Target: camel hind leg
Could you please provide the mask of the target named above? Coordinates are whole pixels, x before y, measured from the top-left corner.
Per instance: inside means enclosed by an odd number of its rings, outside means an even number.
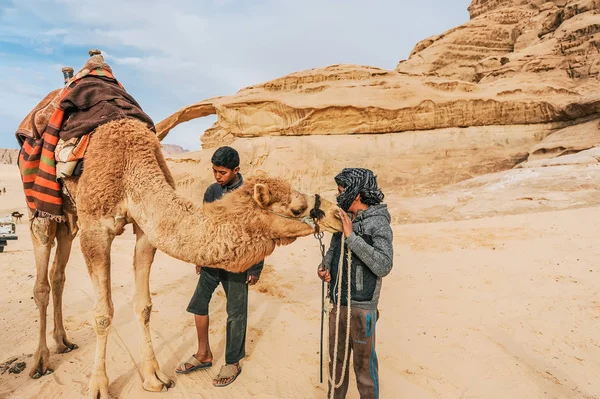
[[[54,329],[53,336],[57,346],[56,353],[66,353],[78,348],[76,344],[71,343],[67,338],[65,329],[63,324],[62,305],[62,301],[64,286],[66,278],[65,273],[65,269],[70,256],[71,248],[74,237],[69,231],[69,227],[64,223],[59,223],[56,230],[57,247],[55,256],[53,266],[50,272],[54,312]]]
[[[148,241],[147,237],[137,225],[133,225],[136,236],[136,243],[134,259],[135,282],[134,311],[138,320],[142,341],[141,340],[142,362],[143,388],[148,391],[156,392],[166,390],[174,385],[174,382],[169,379],[161,369],[155,356],[154,349],[152,343],[149,325],[152,305],[149,287],[149,277],[156,250]]]
[[[95,224],[94,228],[88,229],[82,229],[80,238],[82,250],[93,285],[96,296],[96,301],[94,309],[94,321],[93,326],[97,338],[94,364],[89,385],[89,397],[95,399],[109,399],[108,388],[109,382],[106,370],[106,352],[108,335],[111,327],[114,310],[111,296],[110,261],[110,251],[114,235],[105,228]]]
[[[34,218],[31,224],[30,230],[36,266],[36,279],[34,287],[34,299],[39,311],[39,338],[38,347],[35,353],[34,358],[33,366],[29,373],[30,377],[36,379],[53,372],[49,367],[49,351],[47,345],[46,335],[47,321],[47,307],[49,302],[50,286],[48,279],[48,268],[52,247],[56,233],[57,223],[49,219]]]

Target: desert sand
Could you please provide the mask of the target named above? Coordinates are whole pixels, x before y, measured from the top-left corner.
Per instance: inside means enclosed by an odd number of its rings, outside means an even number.
[[[393,272],[384,279],[377,336],[382,398],[544,398],[600,398],[600,270],[597,265],[600,206],[599,2],[592,0],[472,0],[469,22],[417,43],[409,57],[392,70],[360,65],[332,65],[299,72],[241,89],[234,95],[207,99],[179,110],[156,125],[161,139],[180,123],[215,113],[218,121],[202,135],[203,151],[190,152],[164,147],[179,192],[198,202],[211,179],[210,158],[216,147],[228,143],[240,152],[245,176],[259,169],[287,178],[297,189],[333,199],[333,177],[342,167],[359,166],[374,169],[393,217],[395,258]],[[173,369],[196,350],[193,318],[184,310],[198,280],[193,267],[159,252],[150,278],[154,304],[151,326],[158,361],[178,385],[161,395],[142,391],[139,369],[138,327],[132,312],[134,237],[130,228],[114,241],[112,274],[115,311],[107,361],[112,398],[310,398],[325,397],[325,384],[319,384],[320,283],[315,273],[319,258],[317,242],[309,236],[268,256],[260,283],[251,289],[246,358],[240,378],[228,388],[212,388],[211,380],[224,360],[225,298],[220,289],[212,301],[211,341],[215,357],[213,369],[178,377]],[[77,239],[67,271],[64,299],[65,324],[69,337],[80,346],[75,352],[50,357],[55,373],[35,381],[23,374],[0,374],[0,398],[78,398],[85,396],[93,362],[95,337],[91,324],[94,295]],[[19,240],[10,243],[0,258],[0,362],[13,358],[30,363],[37,343],[38,313],[32,297],[35,269],[26,220],[18,226]],[[17,166],[0,164],[0,187],[6,186],[9,194],[0,196],[0,216],[26,210]],[[0,163],[15,163],[15,152],[0,150]],[[349,399],[359,397],[352,377]],[[50,351],[54,344],[48,331]]]
[[[600,207],[593,206],[576,209],[508,215],[449,222],[394,224],[395,248],[394,270],[384,281],[377,334],[382,398],[596,398],[600,390],[600,340],[598,336],[600,271],[597,266],[599,224],[584,222],[600,217]],[[159,362],[178,385],[166,392],[155,395],[142,390],[139,372],[138,328],[132,312],[133,273],[131,257],[135,241],[130,227],[113,244],[113,296],[115,315],[109,342],[108,374],[111,380],[110,393],[114,398],[194,398],[309,398],[325,396],[325,387],[319,383],[319,319],[321,286],[314,273],[320,257],[315,239],[307,237],[268,256],[261,281],[251,289],[246,357],[240,378],[228,388],[212,388],[211,380],[224,360],[225,298],[219,287],[211,306],[211,340],[215,358],[213,369],[178,377],[173,369],[196,349],[193,319],[184,309],[198,279],[192,266],[158,252],[151,276],[151,290],[154,304],[151,327]],[[79,398],[85,396],[95,349],[95,337],[91,326],[94,292],[76,239],[67,273],[64,300],[65,323],[69,335],[80,348],[70,353],[50,356],[55,373],[35,381],[25,373],[0,375],[0,398]],[[19,241],[11,242],[0,258],[0,353],[3,361],[13,356],[29,363],[37,343],[37,311],[32,296],[35,270],[27,223],[18,224]],[[0,181],[7,186],[8,194],[0,197],[0,213],[25,209],[18,171],[15,165],[0,165]],[[353,376],[348,398],[358,398]],[[48,332],[50,351],[55,346]]]

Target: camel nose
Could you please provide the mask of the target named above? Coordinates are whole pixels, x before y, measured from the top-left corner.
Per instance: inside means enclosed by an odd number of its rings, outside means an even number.
[[[338,213],[339,213],[340,209],[336,206],[331,206],[327,213],[326,222],[328,227],[333,231],[330,232],[339,232],[343,231],[343,229],[342,222]]]

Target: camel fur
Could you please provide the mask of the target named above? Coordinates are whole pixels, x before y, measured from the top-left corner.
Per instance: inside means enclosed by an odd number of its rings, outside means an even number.
[[[300,219],[308,216],[315,203],[315,198],[295,191],[282,179],[261,175],[249,178],[241,188],[224,196],[223,200],[200,206],[176,194],[175,184],[162,154],[158,138],[141,122],[130,118],[107,123],[97,128],[92,135],[85,157],[84,171],[80,177],[68,178],[63,182],[66,190],[63,207],[69,222],[63,223],[37,218],[32,220],[31,231],[37,270],[34,295],[40,314],[40,329],[39,342],[30,376],[38,378],[53,371],[49,367],[49,352],[46,341],[46,311],[51,291],[54,303],[54,336],[59,354],[78,348],[67,339],[62,320],[62,296],[65,280],[65,268],[69,258],[72,242],[79,229],[81,247],[96,294],[93,327],[97,337],[96,354],[89,387],[90,397],[107,399],[109,382],[106,372],[106,346],[114,312],[111,296],[110,261],[111,244],[115,237],[123,233],[126,224],[133,224],[136,241],[133,263],[135,274],[134,310],[141,330],[143,389],[157,392],[172,386],[173,382],[160,368],[154,353],[149,327],[152,305],[149,287],[149,273],[157,249],[186,262],[220,268],[233,272],[242,272],[273,252],[276,246],[289,244],[299,237],[310,235],[315,230]],[[336,214],[338,207],[322,199],[321,208],[326,214],[318,223],[324,231],[341,231],[341,223]],[[55,239],[57,243],[55,259],[48,279],[48,262]]]

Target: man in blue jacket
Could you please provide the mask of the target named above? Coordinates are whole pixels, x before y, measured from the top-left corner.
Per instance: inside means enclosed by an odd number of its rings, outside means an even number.
[[[241,372],[240,360],[245,357],[245,345],[247,322],[248,300],[248,285],[253,285],[257,283],[265,262],[261,261],[246,272],[240,273],[231,273],[224,270],[197,265],[195,270],[200,276],[196,289],[186,311],[194,314],[198,340],[198,351],[184,362],[180,364],[176,371],[180,374],[186,374],[193,371],[211,367],[213,358],[208,336],[209,324],[208,308],[212,294],[219,284],[223,285],[227,301],[226,351],[225,358],[225,364],[213,381],[213,385],[220,387],[230,385]],[[216,150],[211,160],[214,175],[216,182],[209,186],[204,195],[204,202],[208,203],[220,199],[224,194],[240,187],[243,183],[243,177],[239,172],[240,156],[234,148],[224,146]]]

